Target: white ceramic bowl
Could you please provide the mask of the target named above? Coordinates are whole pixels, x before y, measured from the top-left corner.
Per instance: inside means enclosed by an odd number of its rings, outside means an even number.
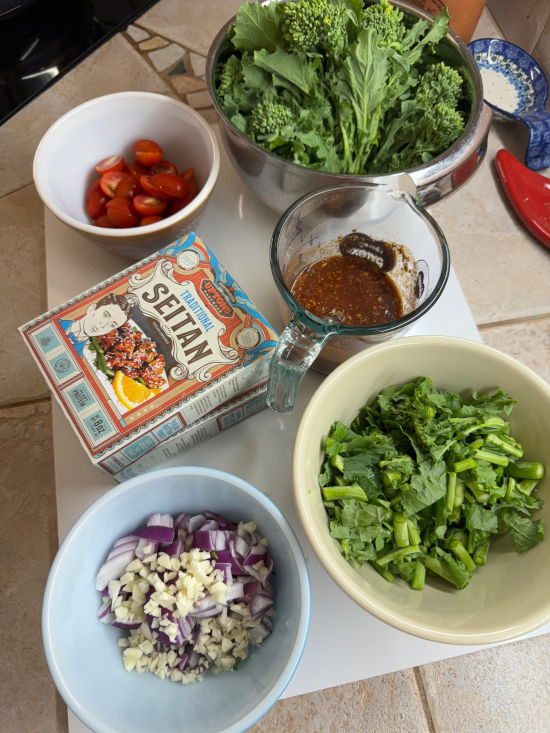
[[[111,252],[133,259],[142,259],[195,229],[203,214],[219,174],[220,154],[217,140],[211,128],[200,114],[181,102],[162,95],[136,91],[119,93],[96,98],[77,107],[58,119],[42,138],[35,155],[33,173],[36,186],[42,201],[56,217],[95,244]],[[199,194],[189,205],[176,214],[152,225],[127,229],[106,229],[93,226],[87,211],[86,193],[92,182],[99,177],[94,166],[108,155],[123,155],[127,162],[134,162],[133,145],[138,139],[152,139],[163,148],[164,158],[174,162],[179,172],[190,167],[195,168]]]
[[[293,462],[294,495],[300,519],[311,546],[335,582],[357,603],[383,621],[403,631],[432,641],[471,645],[509,640],[534,630],[550,621],[550,538],[521,554],[516,553],[510,534],[492,541],[486,565],[477,569],[467,589],[457,590],[444,581],[428,579],[424,591],[416,591],[398,578],[391,585],[367,565],[357,572],[346,561],[328,532],[328,521],[317,479],[322,465],[324,437],[328,434],[332,422],[339,420],[348,426],[363,405],[370,403],[383,388],[410,382],[421,376],[431,377],[437,389],[467,394],[476,389],[481,393],[503,388],[518,401],[509,418],[513,435],[523,446],[526,459],[546,463],[547,477],[538,485],[538,496],[547,502],[535,515],[548,527],[550,523],[550,386],[531,370],[514,359],[482,344],[449,337],[419,336],[391,341],[371,348],[346,361],[327,378],[312,397],[300,423],[295,443]]]
[[[291,678],[301,657],[308,633],[310,613],[310,589],[307,568],[301,548],[288,522],[274,504],[258,490],[239,478],[214,469],[191,467],[174,467],[154,471],[127,481],[97,500],[80,518],[67,535],[56,556],[46,585],[42,614],[42,632],[46,657],[54,682],[66,703],[79,719],[95,733],[241,733],[251,727],[278,700]],[[272,581],[277,593],[272,635],[258,648],[253,648],[237,672],[217,674],[207,673],[203,682],[185,686],[148,674],[127,673],[124,669],[117,638],[128,633],[100,623],[95,616],[101,601],[93,580],[115,540],[144,523],[149,513],[160,512],[176,515],[183,511],[197,513],[209,509],[231,520],[253,520],[269,543],[269,552],[274,561],[275,572]]]

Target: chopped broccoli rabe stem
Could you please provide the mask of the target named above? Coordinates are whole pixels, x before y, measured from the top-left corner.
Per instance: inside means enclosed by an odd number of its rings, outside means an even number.
[[[418,529],[410,519],[407,520],[408,528],[408,534],[411,545],[420,545],[421,541],[420,533]]]
[[[485,540],[478,544],[474,552],[473,557],[474,562],[477,566],[481,566],[485,565],[489,548],[489,540]]]
[[[405,556],[421,552],[419,546],[406,546],[408,547],[400,548],[396,549],[377,559],[377,563],[382,566],[387,564],[395,560],[401,559]]]
[[[521,479],[540,480],[544,478],[545,474],[545,468],[542,463],[530,462],[517,462],[510,465],[508,471],[509,475],[517,479]]]
[[[479,450],[475,452],[475,458],[487,461],[493,464],[505,467],[509,465],[509,459],[501,455],[492,452],[487,450]]]
[[[416,565],[414,575],[411,584],[411,588],[415,590],[422,590],[424,587],[426,571],[426,567],[419,557],[416,561]]]
[[[460,473],[464,471],[472,469],[478,466],[473,458],[470,458],[454,463],[454,473]]]
[[[473,572],[475,570],[476,566],[470,555],[464,547],[461,542],[457,540],[454,540],[450,543],[449,548],[464,565],[469,572]]]
[[[537,485],[538,484],[538,480],[523,479],[517,484],[516,488],[523,493],[530,496],[532,492]]]
[[[390,583],[394,582],[394,576],[385,568],[381,566],[375,561],[370,561],[370,563],[375,570]]]
[[[447,478],[447,494],[446,505],[449,512],[452,512],[454,506],[456,487],[456,472],[449,472]]]
[[[393,517],[394,538],[396,546],[400,548],[406,547],[410,544],[409,539],[408,521],[401,513],[395,513]]]
[[[356,485],[339,487],[337,486],[322,488],[322,490],[325,501],[336,500],[355,499],[361,501],[367,501],[367,497],[363,489],[360,486]]]
[[[496,448],[511,454],[519,458],[523,457],[523,450],[517,443],[513,442],[508,439],[506,440],[492,433],[486,436],[485,442],[488,448]]]
[[[330,459],[330,463],[336,468],[342,472],[344,471],[344,462],[343,458],[340,454],[336,454]]]

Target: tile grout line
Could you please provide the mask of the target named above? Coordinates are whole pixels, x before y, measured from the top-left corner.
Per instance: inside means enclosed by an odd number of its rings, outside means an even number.
[[[0,412],[4,410],[14,408],[27,406],[37,404],[42,404],[46,403],[51,402],[51,396],[47,396],[47,397],[22,401],[11,403],[4,403],[0,404]]]
[[[550,313],[542,313],[544,314],[539,314],[508,319],[499,321],[477,324],[476,323],[478,330],[486,330],[502,326],[512,325],[543,320],[550,318]]]
[[[429,732],[430,733],[436,733],[435,725],[432,716],[428,700],[421,673],[419,667],[413,667],[412,669],[420,696]]]
[[[26,183],[13,190],[1,195],[0,196],[0,200],[20,191],[25,188],[34,184],[34,183],[33,179],[28,183]]]

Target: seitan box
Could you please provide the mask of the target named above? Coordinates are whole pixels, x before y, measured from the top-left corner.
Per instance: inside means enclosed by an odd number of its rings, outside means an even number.
[[[263,316],[199,237],[193,233],[19,329],[50,387],[92,462],[120,481],[142,472],[189,446],[199,436],[207,437],[226,426],[222,418],[235,421],[265,406],[265,389],[269,360],[278,336]]]

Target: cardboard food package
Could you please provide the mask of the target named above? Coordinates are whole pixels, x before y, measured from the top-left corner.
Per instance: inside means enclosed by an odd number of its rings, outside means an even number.
[[[137,475],[264,407],[269,359],[279,336],[204,243],[193,233],[173,244],[24,326],[19,329],[45,378],[92,463],[120,481]]]

